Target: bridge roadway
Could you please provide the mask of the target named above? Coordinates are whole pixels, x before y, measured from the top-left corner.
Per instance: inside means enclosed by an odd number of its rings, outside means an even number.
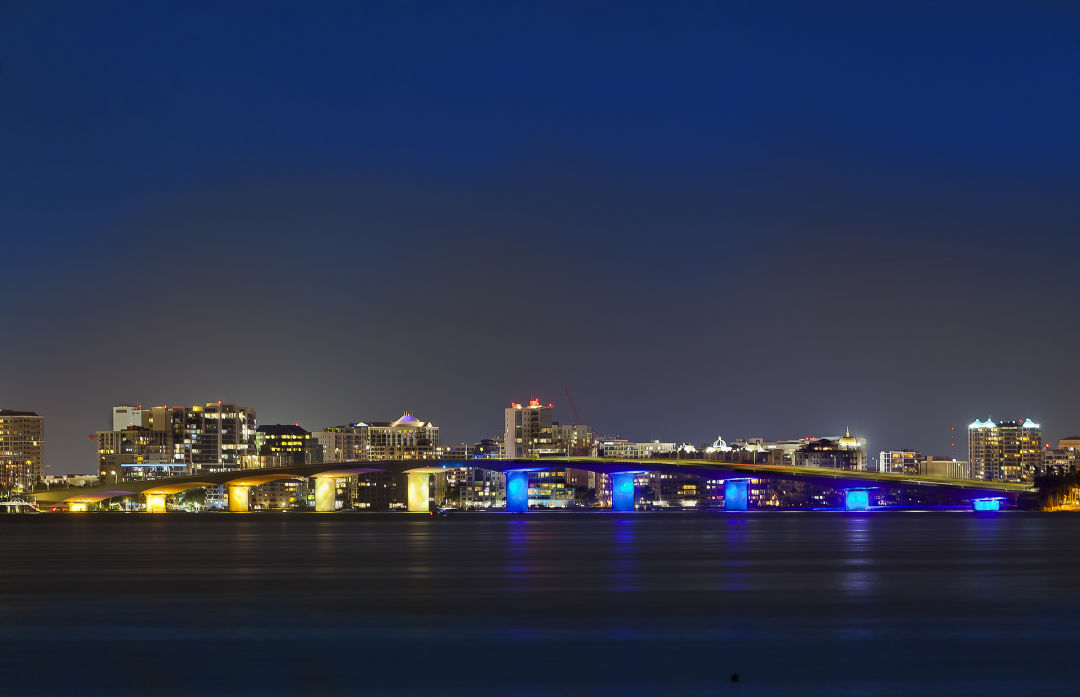
[[[367,473],[408,474],[409,511],[428,511],[429,475],[448,469],[466,466],[507,473],[507,506],[510,511],[527,509],[527,472],[566,467],[613,475],[613,506],[618,510],[633,509],[633,474],[647,472],[694,474],[735,481],[748,478],[782,479],[808,482],[851,490],[862,490],[889,485],[951,490],[974,499],[1034,492],[1034,488],[1027,484],[937,478],[912,475],[695,460],[656,459],[642,460],[575,457],[571,458],[479,459],[460,461],[426,460],[394,460],[321,463],[278,468],[238,470],[140,481],[126,481],[92,487],[54,489],[33,494],[39,504],[67,503],[72,510],[87,510],[89,505],[119,496],[145,495],[148,512],[164,512],[166,497],[188,490],[213,485],[228,486],[230,511],[248,511],[250,487],[282,479],[316,478],[316,511],[334,511],[337,478]],[[726,490],[726,495],[746,496],[744,486]]]

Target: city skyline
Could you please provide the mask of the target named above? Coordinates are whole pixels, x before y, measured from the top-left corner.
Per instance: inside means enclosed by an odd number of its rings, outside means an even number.
[[[531,393],[558,404],[567,384],[588,424],[649,438],[828,433],[847,425],[881,445],[948,454],[948,429],[976,416],[1036,415],[1048,432],[1069,435],[1080,420],[1073,352],[1080,330],[1070,321],[1075,284],[1058,265],[1077,256],[1080,92],[1064,88],[1080,58],[1080,17],[1066,6],[966,3],[864,7],[846,12],[799,4],[613,9],[600,5],[539,7],[523,14],[510,8],[327,4],[303,13],[278,3],[239,3],[206,12],[189,6],[7,4],[0,81],[5,148],[0,215],[10,270],[0,281],[13,332],[0,385],[4,405],[48,415],[52,463],[80,461],[107,405],[136,397],[156,403],[198,403],[208,398],[259,405],[268,422],[321,424],[412,408],[430,413],[455,440],[487,432],[490,408]]]
[[[28,1],[0,1],[0,519],[4,694],[171,695],[646,695],[1067,694],[1076,688],[1080,516],[1080,325],[1074,321],[1080,237],[1080,1],[811,0],[446,2],[428,0]]]
[[[971,429],[995,424],[989,417],[985,423],[977,418],[972,423],[956,428],[956,433],[963,433],[963,437],[949,436],[956,446],[948,451],[936,452],[912,445],[909,441],[904,444],[886,444],[874,443],[856,431],[863,443],[862,447],[874,463],[878,459],[872,454],[880,451],[883,455],[891,451],[905,451],[921,453],[923,457],[950,458],[965,460],[968,455]],[[661,440],[688,445],[703,449],[712,441],[713,437],[678,439],[665,438],[662,433],[659,437],[640,438],[616,429],[600,429],[591,424],[552,417],[554,422],[569,425],[576,424],[587,427],[597,438],[610,437],[622,438],[630,442],[644,443]],[[759,438],[768,441],[787,441],[802,440],[809,441],[820,438],[845,438],[839,434],[841,430],[774,435],[764,430],[748,434],[725,433],[723,428],[715,434],[729,443]],[[361,425],[381,423],[389,424],[391,420],[358,419],[319,424],[310,424],[298,420],[288,421],[274,421],[257,418],[259,426],[281,425],[302,427],[312,433],[335,430],[341,426]],[[173,405],[148,405],[129,403],[119,403],[110,406],[113,432],[122,431],[123,427],[117,425],[117,419],[127,418],[127,409],[145,411],[148,415],[152,409],[173,410],[180,409],[201,411],[202,407],[197,403],[192,407]],[[1041,424],[1035,423],[1030,417],[1014,420],[1018,426],[1022,420],[1040,430],[1041,438],[1037,439],[1039,448],[1057,448],[1060,441],[1076,438],[1071,431],[1054,434],[1048,434]],[[52,475],[69,474],[85,474],[95,469],[76,465],[63,470],[45,458],[45,473]],[[444,438],[439,442],[443,445],[456,444],[474,444],[492,436],[501,437],[502,431],[494,428],[489,434],[462,438]],[[98,439],[109,431],[96,428],[90,439],[90,463],[94,464],[99,451]],[[529,406],[546,406],[554,413],[555,402],[544,403],[534,398]],[[255,423],[258,407],[240,407],[241,412],[250,412],[249,417]],[[521,404],[511,401],[504,411],[508,413],[515,407],[521,408]],[[214,405],[237,406],[219,401],[206,403],[206,409]],[[415,410],[404,409],[401,418],[410,418]],[[851,429],[845,426],[848,438],[852,436]],[[1006,423],[1009,421],[998,418],[997,423]],[[439,420],[435,419],[427,423],[432,426]],[[124,411],[123,416],[118,416],[118,410]],[[228,462],[222,462],[226,467],[230,466]],[[441,428],[435,425],[435,432]],[[35,415],[44,418],[41,414]]]

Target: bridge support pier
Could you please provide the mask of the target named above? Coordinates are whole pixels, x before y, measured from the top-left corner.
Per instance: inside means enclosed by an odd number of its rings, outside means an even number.
[[[529,471],[508,471],[506,474],[506,510],[509,512],[526,512],[528,509],[528,485]]]
[[[635,511],[635,472],[619,472],[611,474],[612,480],[612,510],[617,512]]]
[[[332,512],[336,510],[336,497],[337,487],[336,478],[332,476],[317,476],[315,488],[315,510],[318,512]],[[411,490],[411,474],[410,476],[410,492]]]
[[[724,482],[724,507],[726,511],[748,511],[748,479],[726,479]]]
[[[972,500],[972,507],[974,512],[983,512],[1000,511],[1000,499],[996,498],[977,498]]]
[[[146,494],[146,513],[164,513],[167,511],[166,504],[166,494]]]
[[[408,512],[430,512],[430,473],[426,472],[410,472],[408,475]]]
[[[845,499],[845,511],[865,511],[869,510],[869,489],[844,489]]]
[[[244,485],[228,485],[228,503],[230,512],[248,512],[250,509],[250,486]]]

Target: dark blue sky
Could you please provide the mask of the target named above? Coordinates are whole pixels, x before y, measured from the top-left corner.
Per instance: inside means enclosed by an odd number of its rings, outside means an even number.
[[[299,422],[311,429],[359,419],[393,419],[407,408],[442,425],[444,441],[474,440],[500,432],[503,405],[538,394],[572,422],[561,388],[568,383],[585,421],[607,434],[701,442],[722,435],[784,438],[851,428],[869,437],[871,450],[904,446],[947,455],[949,428],[979,417],[1035,417],[1053,439],[1080,431],[1076,262],[1080,240],[1080,6],[1073,2],[596,4],[504,3],[8,3],[0,9],[0,226],[4,241],[4,353],[0,406],[45,414],[50,472],[94,469],[90,432],[107,426],[112,403],[188,404],[220,399],[256,407],[261,422]]]

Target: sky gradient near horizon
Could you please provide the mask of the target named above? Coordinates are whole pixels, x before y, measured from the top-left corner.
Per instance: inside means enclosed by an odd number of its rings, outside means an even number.
[[[260,423],[298,423],[310,429],[360,420],[393,420],[406,409],[441,426],[444,442],[474,441],[501,433],[503,407],[534,396],[556,403],[557,419],[573,422],[562,388],[568,385],[584,421],[607,435],[696,442],[743,436],[782,438],[852,431],[869,438],[870,449],[909,447],[948,456],[950,428],[981,418],[1033,417],[1051,440],[1080,432],[1076,271],[1080,223],[1080,5],[1066,2],[812,3],[775,1],[741,3],[277,3],[6,3],[0,10],[0,226],[3,235],[5,331],[0,407],[44,414],[49,473],[94,471],[93,431],[107,428],[113,403],[191,404],[222,400],[256,408]]]

